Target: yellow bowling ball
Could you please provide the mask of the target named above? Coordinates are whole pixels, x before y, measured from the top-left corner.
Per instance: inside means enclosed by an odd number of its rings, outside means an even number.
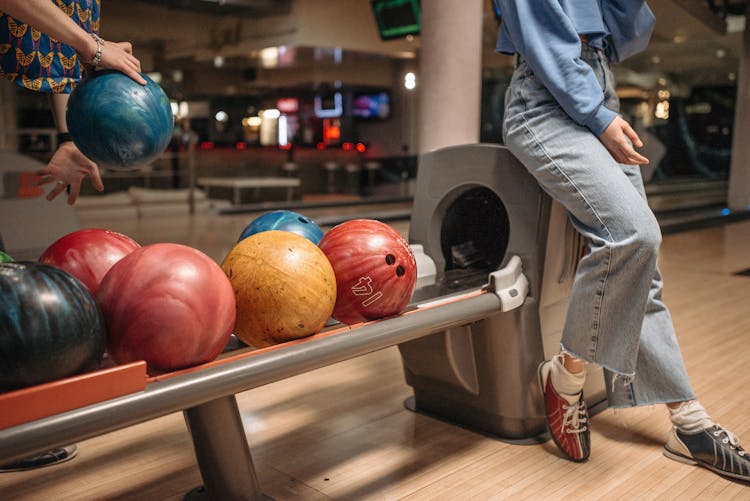
[[[332,266],[323,252],[308,239],[291,232],[272,230],[258,233],[242,240],[229,252],[221,265],[233,286],[237,307],[235,335],[246,344],[258,348],[272,345],[308,336],[319,332],[330,318],[336,301],[336,280]]]

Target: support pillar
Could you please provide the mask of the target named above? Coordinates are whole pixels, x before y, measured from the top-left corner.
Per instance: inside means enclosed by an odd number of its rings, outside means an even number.
[[[736,105],[734,117],[733,138],[728,194],[728,204],[730,209],[734,211],[745,211],[750,207],[750,143],[747,139],[750,135],[750,21],[745,26],[739,62],[737,85]]]
[[[208,500],[235,501],[239,500],[256,501],[264,499],[260,490],[235,397],[232,394],[183,411],[192,438],[198,464],[204,484],[203,488],[192,492],[185,498],[191,500]]]
[[[479,0],[422,0],[421,22],[422,20],[419,72],[417,76],[417,88],[420,95],[418,121],[419,154],[447,146],[478,142],[480,133],[483,2]]]

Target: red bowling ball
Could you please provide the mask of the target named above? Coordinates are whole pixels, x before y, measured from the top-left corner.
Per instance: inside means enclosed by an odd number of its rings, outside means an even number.
[[[137,249],[114,265],[102,280],[96,297],[104,317],[108,334],[107,350],[114,361],[121,364],[145,359],[151,374],[189,367],[213,360],[221,353],[230,338],[235,321],[236,310],[234,294],[229,280],[220,267],[211,258],[197,250],[180,244],[158,243]]]
[[[83,229],[61,237],[46,249],[39,258],[39,262],[60,268],[67,272],[82,282],[91,293],[95,294],[103,277],[115,263],[133,251],[141,247],[139,243],[125,235],[104,229]]]
[[[394,229],[382,222],[369,219],[358,219],[342,223],[327,232],[318,244],[333,266],[337,285],[337,299],[332,316],[341,323],[350,324],[377,319],[401,313],[406,308],[414,291],[417,276],[415,257],[406,240]]]

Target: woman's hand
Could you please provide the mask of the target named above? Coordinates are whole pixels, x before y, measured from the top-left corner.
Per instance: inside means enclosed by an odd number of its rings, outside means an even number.
[[[648,164],[649,160],[637,152],[633,146],[640,147],[643,145],[640,139],[629,123],[619,116],[617,116],[604,131],[599,138],[603,144],[618,163],[632,165]]]
[[[47,200],[52,200],[69,187],[68,200],[69,205],[74,204],[80,192],[81,183],[84,177],[90,176],[93,187],[99,191],[103,191],[104,187],[96,164],[83,155],[73,142],[68,141],[61,144],[51,159],[46,168],[40,170],[35,173],[40,177],[38,185],[44,185],[55,182],[54,188],[47,194]]]
[[[120,71],[141,85],[147,84],[140,74],[141,68],[140,61],[132,53],[132,44],[129,42],[113,42],[102,40],[102,50],[101,59],[98,65],[94,68],[87,62],[84,62],[84,66],[91,69],[110,69]],[[97,44],[91,54],[94,54],[98,48]],[[87,58],[89,62],[94,57]],[[92,43],[96,43],[92,38]]]

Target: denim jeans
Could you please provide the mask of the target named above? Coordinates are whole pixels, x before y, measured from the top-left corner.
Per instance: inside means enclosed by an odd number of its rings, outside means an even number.
[[[694,398],[675,335],[669,311],[662,301],[662,281],[657,266],[658,251],[661,240],[660,227],[647,202],[639,166],[619,164],[592,132],[572,121],[520,57],[506,95],[503,135],[506,146],[520,160],[548,194],[565,207],[574,226],[585,238],[589,251],[580,261],[570,298],[561,343],[564,352],[604,367],[609,404],[615,408],[689,400]],[[605,106],[617,112],[619,108],[612,71],[604,53],[583,44],[581,58],[593,68],[605,96]]]

